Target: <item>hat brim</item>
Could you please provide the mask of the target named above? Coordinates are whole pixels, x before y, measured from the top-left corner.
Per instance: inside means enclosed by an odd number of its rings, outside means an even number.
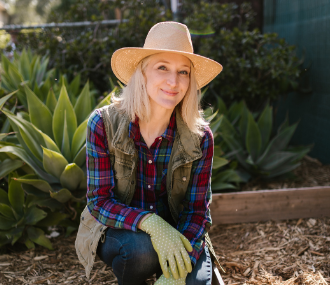
[[[118,79],[122,82],[127,85],[127,84],[135,70],[137,66],[142,59],[146,57],[157,53],[168,52],[179,54],[183,55],[190,59],[195,69],[196,80],[198,84],[199,88],[202,88],[215,78],[223,69],[222,65],[217,62],[206,57],[191,53],[182,51],[163,49],[155,49],[128,47],[116,50],[113,54],[111,60],[111,66],[114,73]]]

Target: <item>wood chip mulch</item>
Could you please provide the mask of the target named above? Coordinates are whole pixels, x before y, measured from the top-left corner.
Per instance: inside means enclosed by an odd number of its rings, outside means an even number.
[[[225,284],[238,285],[265,285],[270,284],[295,285],[326,285],[330,280],[330,218],[323,219],[305,219],[276,222],[272,221],[260,223],[253,223],[213,226],[210,233],[214,246],[222,264],[227,270],[227,274],[222,274]],[[61,236],[51,239],[55,250],[51,251],[38,246],[36,249],[19,252],[15,250],[6,254],[0,255],[0,285],[9,284],[106,284],[117,285],[116,278],[111,269],[98,259],[92,272],[90,282],[86,279],[83,268],[76,256],[74,245],[75,235],[67,238]],[[149,284],[153,285],[153,281],[149,280]]]

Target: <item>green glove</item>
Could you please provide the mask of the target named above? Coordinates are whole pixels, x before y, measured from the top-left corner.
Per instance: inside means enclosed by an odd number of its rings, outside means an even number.
[[[156,214],[152,214],[152,215],[146,218],[141,224],[140,228],[151,236],[151,240],[154,248],[158,255],[161,268],[165,277],[169,279],[171,275],[169,272],[167,265],[167,260],[169,264],[174,279],[178,279],[180,273],[180,277],[185,278],[187,274],[187,272],[191,272],[192,270],[191,262],[187,251],[192,251],[192,247],[188,239],[185,237],[178,231]]]
[[[186,277],[177,279],[174,279],[173,276],[170,270],[170,277],[166,279],[164,275],[161,275],[159,279],[153,284],[156,285],[185,285]]]

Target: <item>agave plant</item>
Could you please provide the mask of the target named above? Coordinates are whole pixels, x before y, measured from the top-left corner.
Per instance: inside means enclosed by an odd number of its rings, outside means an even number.
[[[20,183],[16,177],[15,179],[16,174],[12,173],[9,179],[8,192],[0,188],[0,247],[9,243],[13,245],[17,242],[20,242],[25,244],[27,248],[35,248],[35,243],[43,246],[49,249],[53,249],[51,243],[45,235],[45,233],[42,228],[58,224],[62,220],[68,215],[57,212],[47,212],[37,207],[40,198],[32,195],[25,195]]]
[[[15,180],[22,183],[24,190],[29,194],[37,196],[46,193],[47,195],[61,203],[65,203],[70,200],[79,201],[85,197],[86,189],[85,163],[86,151],[85,141],[86,135],[87,121],[92,109],[91,98],[89,92],[89,86],[88,81],[73,106],[64,84],[62,85],[58,100],[52,90],[49,90],[45,103],[25,84],[23,88],[26,95],[28,106],[28,111],[27,118],[14,114],[8,110],[3,109],[2,111],[7,117],[13,130],[16,134],[18,143],[14,145],[6,142],[0,142],[0,153],[6,153],[16,156],[31,168],[32,172]],[[111,93],[96,106],[98,108],[110,103],[110,99]]]
[[[272,136],[273,122],[273,116],[272,107],[267,105],[255,121],[255,116],[248,110],[244,103],[235,105],[240,111],[237,117],[238,119],[232,122],[224,115],[220,116],[219,121],[219,129],[221,137],[226,145],[232,152],[232,156],[235,157],[245,173],[252,176],[258,176],[264,178],[272,178],[290,172],[300,165],[299,161],[310,151],[310,146],[294,147],[288,145],[297,127],[297,123],[290,126],[287,120],[279,127],[277,133]]]
[[[1,88],[8,93],[18,90],[17,96],[21,104],[27,107],[27,100],[22,84],[23,83],[27,84],[39,97],[43,101],[44,93],[45,95],[53,84],[51,77],[54,77],[54,69],[47,70],[47,66],[49,61],[49,57],[42,57],[35,55],[33,56],[30,50],[26,51],[25,48],[20,55],[15,52],[13,61],[11,62],[5,55],[1,54],[1,64],[2,68],[1,73]]]

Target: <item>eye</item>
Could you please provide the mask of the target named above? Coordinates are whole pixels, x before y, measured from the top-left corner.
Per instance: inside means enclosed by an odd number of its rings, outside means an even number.
[[[190,74],[185,70],[183,70],[178,73],[185,75],[186,75]]]
[[[166,70],[166,67],[162,65],[157,68],[161,70]]]

